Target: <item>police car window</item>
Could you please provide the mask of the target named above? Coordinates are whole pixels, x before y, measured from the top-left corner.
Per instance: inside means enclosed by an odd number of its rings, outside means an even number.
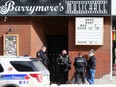
[[[4,71],[2,65],[0,63],[0,72],[3,72]]]
[[[10,62],[17,71],[22,72],[36,71],[38,71],[31,61],[12,61]]]
[[[46,70],[46,67],[40,62],[42,61],[38,61],[34,60],[34,62],[32,59],[32,62],[37,69],[37,70],[42,71],[42,70]]]

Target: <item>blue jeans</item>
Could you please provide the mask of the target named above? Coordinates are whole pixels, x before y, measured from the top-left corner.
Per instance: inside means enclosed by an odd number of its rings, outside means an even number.
[[[89,83],[90,84],[94,84],[95,71],[94,69],[91,69],[88,71],[87,80]]]

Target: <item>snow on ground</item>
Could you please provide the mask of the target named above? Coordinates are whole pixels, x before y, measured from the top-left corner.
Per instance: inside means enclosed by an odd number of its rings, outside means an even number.
[[[107,84],[97,85],[92,85],[86,84],[88,85],[84,84],[86,85],[76,85],[78,84],[74,85],[76,84],[71,84],[61,85],[59,86],[55,84],[53,84],[49,87],[116,87],[116,85],[111,84]]]

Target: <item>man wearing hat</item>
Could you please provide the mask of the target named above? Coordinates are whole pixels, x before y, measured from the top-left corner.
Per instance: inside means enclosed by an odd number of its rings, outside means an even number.
[[[89,58],[88,60],[88,64],[87,68],[88,66],[88,71],[87,80],[89,83],[90,84],[94,84],[95,73],[96,63],[96,59],[94,55],[94,50],[92,48],[89,52],[89,56],[88,54]]]

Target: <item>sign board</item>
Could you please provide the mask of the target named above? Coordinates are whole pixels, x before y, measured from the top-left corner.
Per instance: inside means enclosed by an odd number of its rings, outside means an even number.
[[[94,16],[109,16],[111,12],[110,8],[111,0],[1,0],[0,3],[0,16],[78,16],[76,15],[81,16],[88,16],[86,15],[91,16],[89,15]]]
[[[113,12],[110,14],[115,15],[116,15],[116,0],[112,0],[111,6],[112,10],[111,12]]]
[[[76,23],[75,26],[76,27],[75,30],[76,28],[75,33],[75,45],[103,45],[103,28],[104,22],[102,17],[76,17],[75,22]]]
[[[4,55],[7,56],[18,56],[19,55],[18,51],[19,53],[18,49],[19,51],[19,42],[18,41],[19,39],[17,34],[8,34],[4,35]]]

